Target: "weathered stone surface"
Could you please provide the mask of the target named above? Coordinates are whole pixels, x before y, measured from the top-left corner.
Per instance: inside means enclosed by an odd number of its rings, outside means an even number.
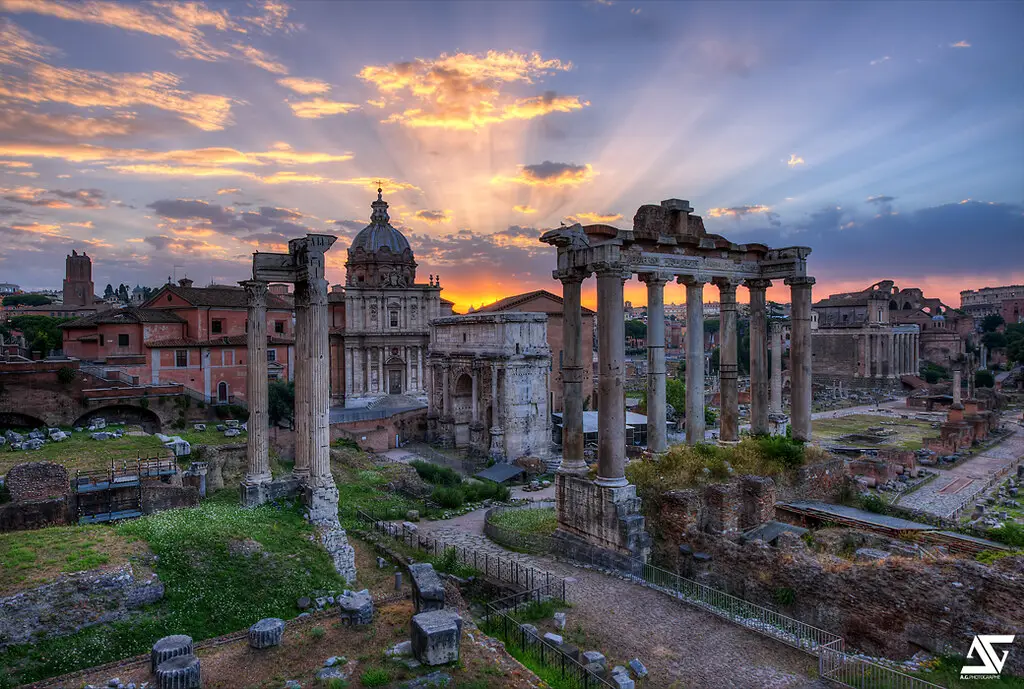
[[[560,646],[563,642],[563,637],[560,635],[548,632],[543,635],[543,640],[551,645]]]
[[[285,624],[283,620],[276,618],[265,618],[252,625],[249,629],[248,636],[250,646],[255,649],[261,649],[276,646],[280,644],[282,639]]]
[[[405,685],[406,689],[439,689],[450,686],[453,680],[451,676],[441,671],[434,672],[411,681]]]
[[[191,654],[174,657],[161,663],[155,671],[157,689],[202,689],[200,659]]]
[[[440,578],[434,570],[433,565],[428,563],[417,563],[409,566],[415,608],[417,613],[444,609],[445,595],[443,584]]]
[[[7,473],[4,480],[10,494],[11,501],[16,503],[57,498],[63,496],[69,492],[70,488],[68,472],[62,465],[51,462],[29,462],[13,466]]]
[[[151,653],[151,671],[154,673],[161,664],[175,657],[181,656],[192,655],[194,651],[193,641],[192,638],[186,635],[172,635],[161,638],[152,646]]]
[[[873,548],[860,548],[855,551],[854,556],[855,561],[862,562],[873,562],[887,559],[890,555],[890,553],[886,551]]]
[[[96,570],[61,576],[51,583],[0,599],[0,644],[32,642],[40,638],[68,635],[90,626],[126,619],[134,608],[159,600],[164,594],[164,586],[156,575],[141,579],[136,577],[130,563],[113,570]]]
[[[593,662],[583,664],[585,668],[591,675],[602,679],[606,679],[608,674],[607,668],[604,664]]]
[[[584,661],[589,664],[594,663],[599,664],[603,667],[607,667],[607,661],[605,655],[597,651],[585,651],[583,654]]]
[[[635,684],[634,680],[630,678],[628,674],[613,674],[611,677],[612,684],[618,689],[635,689]]]
[[[415,615],[412,619],[411,643],[414,656],[421,663],[432,666],[455,662],[459,659],[462,625],[462,619],[456,612],[444,610],[434,610]]]
[[[648,671],[646,667],[638,658],[633,658],[629,663],[629,667],[637,678],[643,678],[648,675]]]
[[[373,620],[373,603],[368,588],[358,592],[345,591],[337,600],[337,604],[340,610],[342,624],[350,626],[371,624]]]
[[[385,653],[386,656],[395,658],[404,657],[412,656],[412,648],[411,641],[403,641],[388,649]]]
[[[538,630],[536,626],[529,624],[521,624],[520,629],[528,634],[532,635],[535,637],[540,637]]]
[[[556,612],[553,616],[553,620],[555,625],[559,630],[563,630],[565,628],[566,620],[566,614],[563,612]]]
[[[347,535],[344,529],[335,521],[334,523],[322,524],[318,528],[321,544],[331,557],[333,561],[335,570],[348,582],[353,584],[356,580],[355,551],[347,539]],[[335,514],[337,509],[335,502]]]

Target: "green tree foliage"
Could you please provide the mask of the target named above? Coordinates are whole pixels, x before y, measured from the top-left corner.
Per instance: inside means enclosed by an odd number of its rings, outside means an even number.
[[[24,335],[29,350],[41,352],[45,357],[51,350],[60,348],[63,338],[59,326],[71,319],[51,318],[46,316],[24,315],[11,318],[8,323],[12,330],[20,330]]]
[[[995,381],[993,373],[991,371],[982,369],[975,372],[975,387],[981,387],[990,388],[994,387]]]
[[[1002,316],[998,314],[991,314],[986,316],[982,319],[981,326],[983,332],[987,333],[996,331],[998,327],[1005,324],[1005,322]]]
[[[268,412],[271,423],[276,424],[282,421],[294,418],[295,387],[293,382],[271,381],[268,387]]]
[[[705,407],[705,411],[704,413],[706,426],[713,426],[716,422],[718,418],[718,414],[714,410],[709,407]]]
[[[630,320],[625,323],[625,333],[627,339],[646,339],[647,328],[646,324],[640,320]]]
[[[987,332],[982,335],[981,341],[989,350],[1007,347],[1009,343],[1009,339],[1004,333],[996,332]]]
[[[52,300],[47,296],[39,294],[21,294],[8,296],[3,298],[3,306],[38,306],[51,304]]]
[[[73,368],[66,366],[59,368],[57,374],[57,378],[60,383],[67,385],[74,381],[76,377],[76,372]]]
[[[704,333],[714,333],[719,332],[720,328],[720,319],[706,319],[704,322]]]
[[[111,299],[114,295],[114,290],[112,284],[108,283],[104,291],[104,299]]]
[[[1024,363],[1024,324],[1019,323],[1017,324],[1011,324],[1006,326],[1007,349],[1007,356],[1011,362],[1020,363]]]
[[[672,406],[677,415],[681,415],[685,408],[685,381],[675,378],[666,378],[666,400],[667,404]],[[647,393],[645,389],[641,395],[640,407],[647,413]]]

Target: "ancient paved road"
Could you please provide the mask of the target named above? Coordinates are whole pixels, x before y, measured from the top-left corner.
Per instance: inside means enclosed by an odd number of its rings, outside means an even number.
[[[484,511],[479,510],[452,520],[420,523],[420,530],[440,537],[449,542],[509,557],[560,576],[575,578],[569,597],[573,605],[568,614],[568,630],[581,625],[590,641],[619,663],[638,656],[651,670],[652,687],[666,688],[676,686],[717,688],[722,687],[772,689],[817,687],[812,678],[817,672],[817,661],[808,655],[734,625],[658,592],[600,573],[578,568],[546,556],[529,556],[508,552],[488,539],[482,534]]]
[[[1024,455],[1024,428],[1016,425],[1014,434],[996,445],[987,449],[976,456],[951,469],[935,469],[940,476],[900,499],[897,504],[902,507],[916,509],[946,518],[965,501],[969,502],[986,487],[990,478],[1008,465],[1012,465]]]

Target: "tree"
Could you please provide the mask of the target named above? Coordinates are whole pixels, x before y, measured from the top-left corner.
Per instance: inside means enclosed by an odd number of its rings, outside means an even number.
[[[1007,347],[1008,343],[1008,337],[1003,333],[992,331],[983,333],[982,340],[983,345],[991,350]]]
[[[268,413],[271,424],[276,424],[281,421],[293,419],[294,415],[295,388],[294,382],[270,381],[268,388]]]
[[[713,371],[717,371],[720,367],[721,349],[720,347],[715,347],[712,351],[710,359],[710,369]]]
[[[986,316],[982,319],[981,326],[982,331],[986,333],[995,331],[1000,326],[1006,324],[1002,316],[998,314],[991,314]]]
[[[704,333],[712,333],[719,332],[720,328],[720,319],[706,319],[704,322]]]
[[[21,294],[4,297],[3,302],[3,306],[17,306],[21,305],[30,306],[38,306],[51,304],[52,300],[44,295],[38,294]]]
[[[994,387],[995,381],[993,373],[988,370],[982,369],[975,372],[975,387],[981,387],[990,388]]]
[[[685,408],[685,383],[679,380],[671,378],[666,378],[666,403],[672,407],[675,411],[676,415],[682,415]],[[640,406],[647,414],[647,391],[643,390],[641,397]]]
[[[12,318],[8,321],[11,329],[20,330],[24,335],[29,351],[38,351],[44,356],[48,355],[51,350],[60,348],[63,338],[59,325],[71,319],[52,318],[45,316],[25,315]]]
[[[104,299],[110,300],[114,295],[114,291],[112,285],[108,283],[104,291]]]
[[[630,320],[625,323],[625,333],[627,339],[646,339],[647,328],[646,324],[640,320]]]

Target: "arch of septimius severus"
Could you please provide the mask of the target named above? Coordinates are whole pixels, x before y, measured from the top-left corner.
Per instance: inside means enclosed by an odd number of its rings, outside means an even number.
[[[736,293],[741,285],[750,292],[751,432],[769,433],[769,388],[767,346],[766,290],[774,280],[783,280],[792,291],[791,406],[793,437],[799,440],[811,439],[811,293],[814,279],[806,275],[807,246],[773,249],[761,244],[737,244],[707,232],[687,201],[672,198],[658,205],[644,205],[636,212],[632,229],[620,229],[604,224],[564,227],[546,232],[540,240],[557,248],[557,267],[552,276],[563,283],[564,366],[563,462],[555,481],[559,528],[557,536],[563,549],[592,549],[591,558],[648,557],[650,544],[634,487],[625,479],[624,333],[623,284],[634,274],[648,286],[648,447],[657,453],[666,449],[664,322],[664,285],[672,279],[686,286],[686,440],[691,444],[705,441],[703,290],[709,282],[718,288],[721,302],[721,440],[730,442],[739,440]],[[591,274],[597,277],[598,323],[598,469],[595,481],[588,480],[584,451],[582,377],[583,366],[581,328],[581,285]]]

